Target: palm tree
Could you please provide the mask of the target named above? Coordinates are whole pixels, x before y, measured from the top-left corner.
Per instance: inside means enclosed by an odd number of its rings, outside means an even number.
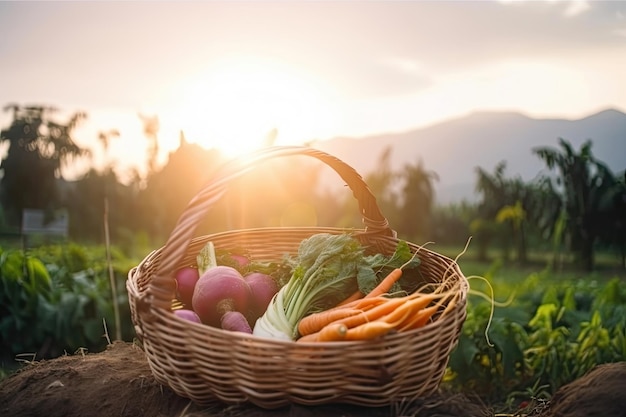
[[[570,250],[579,256],[580,263],[588,272],[594,269],[594,245],[599,233],[597,226],[600,222],[600,217],[602,201],[611,184],[615,181],[613,175],[606,165],[594,157],[591,150],[592,144],[591,140],[585,141],[577,153],[568,141],[559,138],[560,149],[549,147],[542,147],[533,149],[534,153],[542,159],[550,170],[557,169],[559,173],[556,182],[562,193],[563,205],[566,215],[566,232],[569,238]]]

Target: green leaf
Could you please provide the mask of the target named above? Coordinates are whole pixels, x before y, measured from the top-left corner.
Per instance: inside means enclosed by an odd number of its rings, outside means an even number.
[[[502,362],[504,374],[505,377],[511,378],[515,376],[516,366],[517,363],[522,363],[524,358],[523,352],[516,342],[515,331],[510,322],[494,319],[490,328],[489,335],[491,341],[498,349],[502,355]]]

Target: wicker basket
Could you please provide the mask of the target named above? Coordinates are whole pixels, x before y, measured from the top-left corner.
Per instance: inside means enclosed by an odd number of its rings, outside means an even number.
[[[231,332],[183,320],[171,313],[175,292],[174,270],[193,261],[201,248],[210,240],[216,247],[227,250],[244,247],[257,260],[281,260],[285,254],[295,254],[301,241],[316,233],[353,233],[374,251],[386,254],[392,254],[399,240],[376,204],[376,200],[358,173],[342,161],[326,153],[306,147],[271,147],[223,165],[188,205],[164,246],[154,251],[128,273],[127,287],[132,318],[138,338],[142,341],[149,365],[156,379],[180,395],[200,404],[250,402],[266,409],[277,408],[292,403],[311,405],[339,403],[367,406],[383,406],[399,400],[427,396],[436,391],[444,375],[450,352],[456,344],[466,313],[467,280],[453,260],[409,242],[411,249],[420,253],[422,275],[434,282],[440,282],[446,274],[446,282],[455,281],[459,292],[456,303],[436,320],[420,329],[392,334],[378,340],[365,342],[299,343],[261,338],[238,332]],[[365,227],[359,230],[322,227],[278,227],[238,230],[194,237],[196,226],[226,190],[229,182],[271,158],[306,154],[317,159],[334,169],[351,189],[358,203]]]

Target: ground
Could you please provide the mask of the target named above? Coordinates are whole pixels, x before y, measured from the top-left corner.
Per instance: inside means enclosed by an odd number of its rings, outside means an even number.
[[[307,407],[295,405],[275,410],[266,410],[251,406],[230,406],[200,407],[157,383],[153,377],[141,348],[133,343],[115,342],[103,352],[92,354],[80,354],[70,355],[51,360],[32,363],[0,382],[0,416],[88,417],[92,416],[209,417],[312,417],[316,416],[333,417],[351,417],[364,416],[377,417],[400,416],[479,417],[496,415],[487,406],[458,394],[441,395],[404,405],[403,409],[388,407],[374,409],[361,407],[334,405]],[[599,367],[584,378],[558,391],[550,404],[530,411],[527,415],[546,417],[626,416],[626,396],[623,392],[626,381],[626,362]]]

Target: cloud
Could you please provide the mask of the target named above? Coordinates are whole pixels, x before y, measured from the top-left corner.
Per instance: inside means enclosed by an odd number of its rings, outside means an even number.
[[[543,0],[544,3],[548,3],[552,4],[556,3],[560,3],[565,5],[565,9],[562,11],[563,15],[567,17],[571,17],[579,15],[589,10],[591,6],[587,0]],[[530,1],[526,0],[497,0],[501,3],[506,4],[518,4]]]
[[[438,76],[468,72],[509,59],[536,61],[556,56],[568,57],[573,65],[584,65],[584,55],[600,47],[613,50],[615,57],[625,52],[623,17],[626,12],[626,2],[556,1],[509,1],[411,2],[135,2],[0,3],[0,59],[11,64],[0,67],[0,89],[11,99],[17,100],[26,93],[55,98],[72,97],[73,102],[83,103],[95,100],[113,105],[133,105],[174,80],[187,78],[225,56],[260,56],[298,68],[323,81],[324,85],[353,100],[373,100],[418,93],[432,87]],[[21,89],[18,79],[26,74],[35,77],[45,73],[53,82]],[[41,49],[41,38],[54,47]],[[609,67],[613,60],[609,58],[604,61]]]

